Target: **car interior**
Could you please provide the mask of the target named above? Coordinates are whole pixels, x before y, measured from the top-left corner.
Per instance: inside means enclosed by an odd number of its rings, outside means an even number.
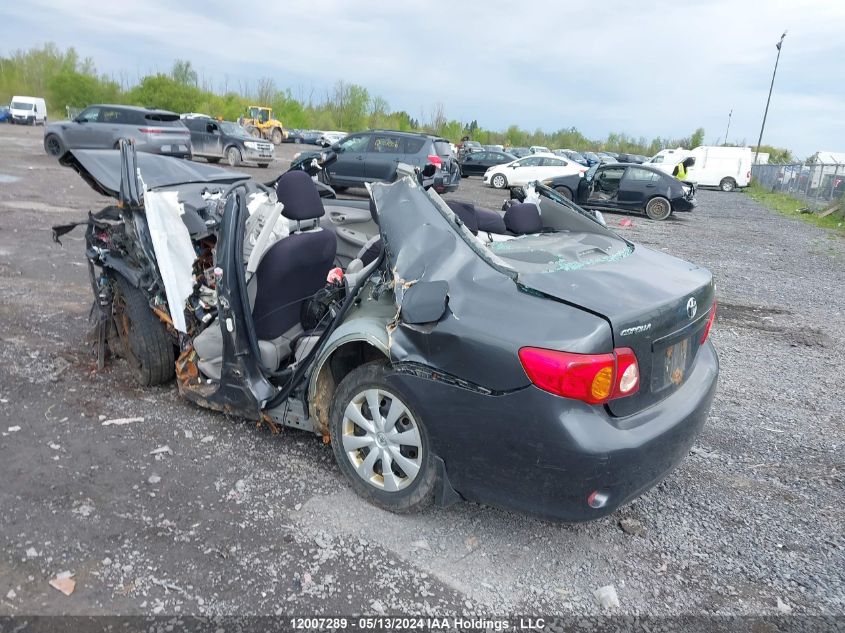
[[[304,357],[315,343],[322,327],[306,329],[304,304],[327,286],[327,273],[337,266],[344,268],[347,277],[367,273],[381,252],[381,237],[378,231],[378,217],[373,201],[327,200],[325,206],[310,176],[302,171],[292,171],[281,175],[276,186],[277,203],[268,204],[269,214],[262,218],[245,251],[247,290],[262,364],[271,372],[276,372]],[[560,215],[555,202],[543,199],[540,204],[512,201],[503,213],[478,207],[469,201],[442,201],[453,213],[458,224],[462,224],[484,246],[539,233],[560,223],[554,219]],[[194,339],[194,348],[199,358],[198,367],[206,377],[220,379],[223,359],[223,337],[221,328],[213,322]],[[351,218],[356,229],[337,223]],[[343,231],[355,232],[353,241]],[[545,214],[550,225],[544,228]],[[251,208],[252,217],[256,217],[255,209]]]
[[[624,173],[625,169],[606,169],[598,172],[592,183],[589,199],[594,200],[611,200],[617,195],[622,177]]]

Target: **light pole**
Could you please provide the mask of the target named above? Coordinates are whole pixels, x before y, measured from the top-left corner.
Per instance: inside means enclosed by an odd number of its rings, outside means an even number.
[[[757,164],[758,157],[761,144],[768,111],[773,87],[777,70],[782,44],[786,36],[787,32],[785,30],[776,46],[777,50],[778,50],[771,83],[766,105],[760,134],[755,153],[754,164]]]
[[[728,120],[724,142],[723,144],[726,145],[728,144],[728,137],[730,125],[731,124],[732,108],[729,113]]]

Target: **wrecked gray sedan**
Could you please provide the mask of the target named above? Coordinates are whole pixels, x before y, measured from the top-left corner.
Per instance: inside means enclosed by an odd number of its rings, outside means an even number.
[[[357,493],[381,507],[400,512],[465,499],[517,509],[557,520],[578,521],[600,518],[656,484],[685,456],[708,414],[717,384],[718,360],[708,336],[715,313],[713,277],[705,269],[623,240],[575,205],[538,185],[539,203],[514,204],[503,214],[462,203],[448,204],[423,186],[425,175],[412,171],[394,183],[372,185],[370,201],[322,200],[305,172],[284,173],[271,189],[243,175],[154,155],[136,155],[128,144],[119,151],[73,151],[61,158],[97,190],[118,200],[87,220],[86,245],[96,310],[99,362],[112,354],[125,357],[142,385],[176,381],[180,394],[199,405],[266,423],[274,431],[282,425],[314,433],[332,446],[339,467]],[[57,239],[75,225],[53,227]]]

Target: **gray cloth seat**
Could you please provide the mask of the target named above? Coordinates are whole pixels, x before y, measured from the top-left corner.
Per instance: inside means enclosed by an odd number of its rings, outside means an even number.
[[[273,244],[262,257],[248,286],[248,292],[261,360],[264,366],[274,372],[296,350],[292,348],[303,333],[300,317],[303,302],[325,286],[327,273],[334,265],[337,243],[334,233],[319,228],[319,219],[325,212],[315,185],[307,173],[300,171],[284,173],[277,183],[277,198],[284,206],[282,216],[297,222],[298,229]],[[213,323],[194,340],[194,348],[199,357],[198,367],[206,376],[219,379],[222,367],[223,335],[220,323]],[[302,223],[310,226],[302,230]]]

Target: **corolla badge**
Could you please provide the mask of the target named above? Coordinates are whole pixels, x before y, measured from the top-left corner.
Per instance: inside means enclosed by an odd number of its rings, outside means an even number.
[[[690,297],[687,302],[686,306],[686,310],[687,314],[690,319],[694,318],[697,312],[697,302],[694,297]]]
[[[621,336],[627,336],[632,334],[636,334],[646,332],[650,330],[652,325],[651,323],[647,323],[647,324],[631,327],[622,330],[620,333]]]

